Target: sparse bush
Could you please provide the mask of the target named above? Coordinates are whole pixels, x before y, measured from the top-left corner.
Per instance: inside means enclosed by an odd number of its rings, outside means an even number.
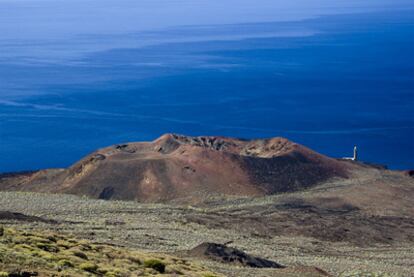
[[[57,238],[53,236],[48,236],[47,239],[52,242],[56,243],[57,242]]]
[[[57,244],[57,246],[67,249],[71,248],[73,245],[67,241],[63,240],[58,240],[56,244]]]
[[[99,274],[106,275],[104,274],[108,273],[109,270],[105,268],[99,268],[98,271]]]
[[[141,260],[137,257],[131,256],[129,256],[128,259],[129,260],[134,263],[138,264],[142,264]]]
[[[73,238],[69,239],[66,241],[72,244],[77,245],[78,243],[79,242],[75,239],[71,239]]]
[[[57,252],[59,251],[57,247],[53,245],[45,243],[36,243],[36,247],[45,251],[50,252]]]
[[[164,263],[159,260],[155,259],[145,260],[144,265],[145,267],[154,269],[161,273],[164,273],[165,271],[165,267],[166,267]]]
[[[168,273],[175,275],[184,275],[184,273],[175,265],[171,265],[173,266],[168,266],[167,270],[165,271]]]
[[[42,259],[50,260],[54,260],[56,259],[55,255],[45,252],[42,252],[38,253],[38,256],[44,258]]]
[[[107,277],[115,277],[122,276],[119,272],[115,271],[109,271],[105,273],[104,276]]]
[[[29,252],[34,250],[34,248],[32,246],[22,243],[18,244],[17,244],[13,246],[14,249],[23,251],[24,252]]]
[[[59,266],[62,267],[73,267],[73,265],[71,261],[67,260],[59,260],[58,263]]]
[[[73,251],[73,253],[72,251],[73,255],[85,260],[88,260],[88,256],[84,253],[80,251]]]
[[[88,241],[82,240],[80,242],[79,240],[79,245],[80,249],[84,251],[88,251],[92,249],[92,248]]]
[[[83,263],[79,265],[79,268],[82,270],[90,272],[96,272],[98,268],[99,267],[95,264],[87,262],[88,263]]]

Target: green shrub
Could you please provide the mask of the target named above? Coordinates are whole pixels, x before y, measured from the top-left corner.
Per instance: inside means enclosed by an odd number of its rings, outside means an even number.
[[[107,277],[114,277],[123,276],[119,273],[114,271],[110,271],[106,272],[104,276]]]
[[[63,247],[61,248],[68,249],[70,248],[74,245],[64,240],[58,240],[56,243],[58,247]]]
[[[50,244],[39,242],[40,243],[36,243],[36,247],[45,251],[50,252],[57,252],[60,250],[57,247],[51,244]]]
[[[161,273],[164,273],[165,271],[165,267],[166,267],[164,263],[156,259],[149,259],[151,260],[147,260],[144,262],[144,266],[148,268],[152,268],[156,270]]]
[[[57,238],[53,236],[48,236],[47,239],[52,242],[56,243],[57,242]]]
[[[88,259],[87,255],[83,252],[79,251],[73,251],[73,253],[72,251],[73,255],[85,260],[89,260]]]
[[[137,257],[131,256],[129,256],[128,259],[130,261],[137,264],[142,264],[141,260]]]
[[[0,272],[0,277],[8,277],[9,275],[9,273],[1,271]]]
[[[69,260],[59,260],[58,263],[59,266],[64,267],[73,267],[72,261],[71,263]]]
[[[98,268],[99,267],[95,264],[87,262],[88,263],[83,263],[79,265],[79,268],[82,270],[90,272],[96,272]]]

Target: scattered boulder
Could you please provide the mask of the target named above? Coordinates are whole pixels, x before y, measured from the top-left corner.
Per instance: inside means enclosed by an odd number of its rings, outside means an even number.
[[[188,251],[189,255],[201,258],[206,258],[217,261],[225,263],[230,263],[245,266],[257,268],[285,268],[285,266],[279,264],[273,261],[253,256],[250,255],[242,251],[232,247],[229,247],[223,244],[205,242]]]

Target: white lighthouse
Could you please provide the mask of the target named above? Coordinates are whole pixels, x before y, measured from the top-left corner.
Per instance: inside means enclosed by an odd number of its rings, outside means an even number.
[[[358,150],[356,144],[353,149],[353,157],[345,157],[342,159],[356,161],[358,160]]]
[[[353,155],[353,159],[351,160],[356,161],[358,160],[357,146],[354,146]]]

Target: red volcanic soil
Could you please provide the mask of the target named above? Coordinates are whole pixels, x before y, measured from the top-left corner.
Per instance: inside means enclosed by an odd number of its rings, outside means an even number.
[[[146,202],[178,200],[184,202],[199,202],[209,196],[221,194],[228,195],[257,196],[302,190],[317,185],[331,178],[347,178],[349,173],[357,164],[330,158],[283,138],[244,140],[221,137],[193,137],[171,134],[166,134],[152,142],[141,142],[116,145],[101,149],[87,156],[67,169],[55,170],[46,170],[14,176],[8,175],[0,176],[0,190],[20,190],[85,195],[93,198],[135,200]]]

